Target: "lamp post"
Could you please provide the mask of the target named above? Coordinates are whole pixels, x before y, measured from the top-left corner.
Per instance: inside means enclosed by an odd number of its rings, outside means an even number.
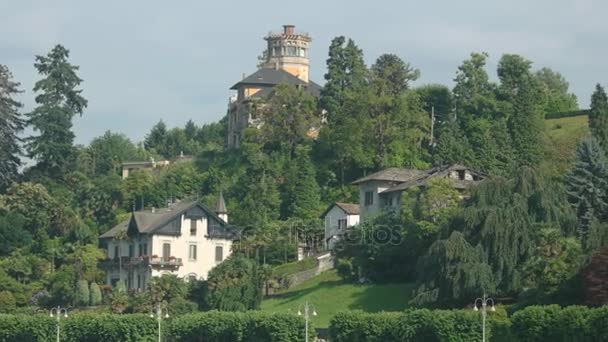
[[[481,308],[482,322],[482,342],[486,342],[486,338],[485,329],[488,303],[490,303],[490,309],[492,312],[496,312],[494,300],[491,298],[487,297],[485,293],[484,293],[482,298],[477,298],[475,301],[473,310],[478,312]]]
[[[309,323],[310,315],[315,316],[317,316],[316,308],[313,306],[315,305],[309,304],[307,300],[304,304],[300,304],[297,314],[300,316],[304,315],[305,321],[305,342],[309,341],[308,327]]]
[[[56,318],[56,342],[60,342],[60,321],[63,314],[63,318],[67,318],[68,316],[68,312],[66,308],[62,308],[59,306],[56,307],[49,310],[49,316],[52,318]]]
[[[161,324],[163,317],[163,310],[165,314],[163,318],[167,319],[169,318],[168,309],[166,308],[162,308],[162,307],[160,302],[156,304],[155,309],[155,313],[151,313],[149,317],[154,318],[156,317],[158,325],[158,342],[161,342],[162,338],[161,329]]]

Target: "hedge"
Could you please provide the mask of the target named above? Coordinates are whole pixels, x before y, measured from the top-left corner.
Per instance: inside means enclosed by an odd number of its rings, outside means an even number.
[[[358,342],[369,341],[373,342],[388,341],[426,341],[430,342],[439,341],[473,341],[480,338],[481,322],[479,315],[472,311],[442,310],[434,310],[421,309],[417,310],[408,310],[402,313],[386,313],[372,314],[354,311],[338,313],[330,322],[330,334],[332,342]],[[491,331],[488,327],[488,337]]]
[[[511,318],[512,324],[512,331],[517,341],[533,342],[538,341],[566,342],[573,341],[581,342],[590,341],[608,341],[608,306],[592,309],[581,306],[573,306],[562,308],[556,305],[550,305],[548,306],[531,306],[519,311],[515,312]]]
[[[434,310],[421,309],[407,311],[400,313],[382,313],[374,314],[352,311],[339,313],[331,320],[330,327],[331,342],[400,341],[406,342],[415,341],[445,342],[450,341],[479,341],[481,337],[481,318],[479,313],[468,310]],[[608,342],[608,306],[593,308],[574,306],[562,308],[556,304],[546,306],[531,306],[514,313],[510,319],[498,313],[489,313],[486,327],[488,341],[531,342],[549,341],[554,342]]]
[[[191,314],[178,317],[170,325],[169,337],[176,341],[234,342],[282,342],[301,341],[305,333],[305,323],[302,318],[294,315],[272,314],[260,312],[243,312],[245,313],[211,311],[211,312]],[[309,326],[312,338],[313,327]]]
[[[163,320],[163,336],[169,341],[242,342],[294,342],[303,340],[305,328],[304,320],[299,316],[258,312],[233,313],[212,311],[185,315]],[[78,313],[61,319],[61,341],[74,342],[91,342],[95,341],[114,342],[135,342],[158,341],[157,320],[144,314],[122,315]],[[56,320],[46,315],[12,315],[0,314],[0,342],[50,342],[56,340]],[[311,338],[315,329],[310,326]]]

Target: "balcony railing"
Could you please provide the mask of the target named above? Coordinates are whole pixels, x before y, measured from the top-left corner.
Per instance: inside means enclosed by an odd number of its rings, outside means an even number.
[[[152,256],[126,257],[125,256],[118,258],[107,259],[101,262],[101,266],[107,268],[118,268],[122,263],[122,267],[129,268],[137,266],[149,267],[176,267],[183,266],[183,262],[181,258],[169,257],[168,258]]]

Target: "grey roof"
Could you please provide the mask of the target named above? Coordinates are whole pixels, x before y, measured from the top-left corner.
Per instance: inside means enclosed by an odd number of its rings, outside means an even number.
[[[174,230],[169,223],[178,218],[187,211],[196,207],[200,208],[207,216],[218,223],[221,230],[226,232],[225,237],[232,236],[236,233],[236,228],[222,220],[216,213],[212,211],[197,200],[189,200],[176,203],[167,208],[161,208],[153,210],[136,211],[132,213],[129,219],[122,222],[100,236],[100,239],[114,238],[122,231],[130,232],[132,230],[138,234],[156,234],[178,235],[179,231]],[[219,233],[215,230],[214,233]]]
[[[360,211],[360,205],[358,204],[348,203],[336,202],[335,205],[341,208],[346,214],[351,215],[359,215]]]
[[[336,202],[334,203],[333,203],[325,210],[321,216],[322,218],[326,216],[329,211],[336,206],[340,208],[342,210],[348,215],[359,215],[360,211],[360,207],[359,204],[347,203],[340,202]]]
[[[424,174],[424,171],[411,169],[390,168],[382,170],[367,176],[363,177],[352,182],[352,184],[359,184],[365,182],[376,180],[388,181],[401,182],[405,182],[419,177]]]
[[[227,209],[225,203],[224,197],[222,192],[220,192],[218,200],[216,204],[215,211],[218,214],[222,214],[227,213]]]
[[[316,97],[320,95],[321,86],[312,81],[306,82],[284,70],[271,68],[262,68],[233,85],[230,89],[236,90],[241,85],[254,85],[261,86],[262,89],[255,94],[254,97],[263,97],[271,93],[273,87],[279,84],[286,84],[303,87],[312,95]]]
[[[472,170],[462,165],[455,164],[450,166],[435,167],[424,171],[417,177],[401,183],[382,192],[383,194],[398,191],[403,191],[411,187],[420,186],[425,186],[429,180],[440,177],[445,177],[452,171],[456,171],[467,170],[480,179],[478,180],[453,180],[455,189],[465,189],[485,178],[486,175]]]

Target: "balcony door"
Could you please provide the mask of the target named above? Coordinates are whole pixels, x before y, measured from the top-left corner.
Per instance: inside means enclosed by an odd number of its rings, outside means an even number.
[[[169,243],[163,243],[162,257],[164,260],[168,260],[171,255],[171,244]]]

